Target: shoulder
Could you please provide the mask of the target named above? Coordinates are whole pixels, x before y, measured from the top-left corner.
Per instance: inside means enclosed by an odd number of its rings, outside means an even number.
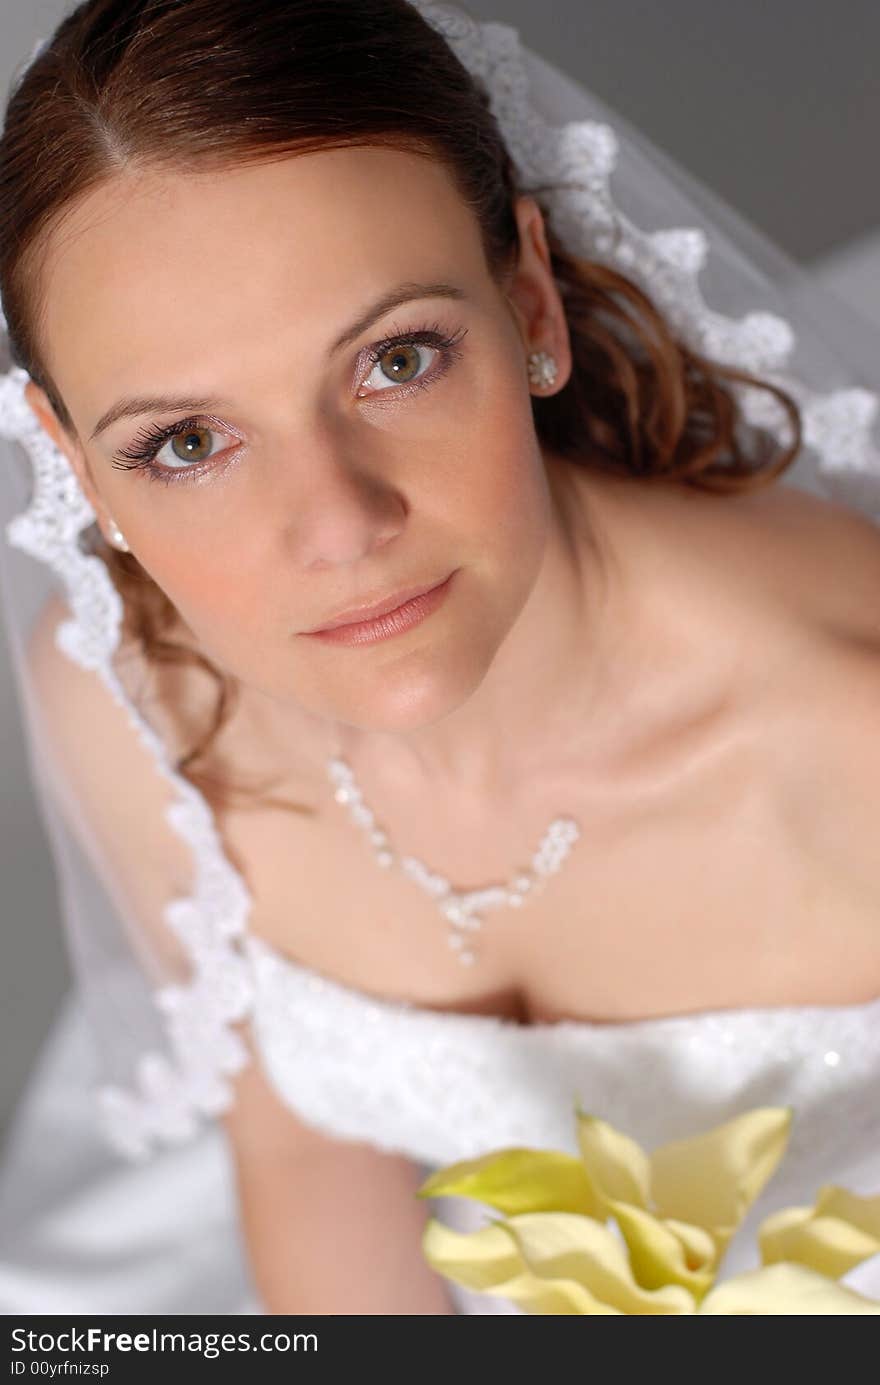
[[[732,560],[737,551],[742,561],[732,569],[742,573],[748,594],[764,594],[766,622],[756,624],[767,643],[775,637],[785,649],[788,680],[783,690],[792,702],[792,715],[803,704],[838,744],[848,737],[862,736],[869,761],[880,770],[880,525],[862,512],[793,487],[779,485],[737,497],[731,509],[728,552]]]
[[[590,506],[619,548],[639,585],[659,589],[660,602],[679,601],[691,623],[722,655],[734,638],[741,637],[748,653],[772,662],[811,643],[817,659],[826,651],[833,659],[861,653],[869,677],[880,648],[880,524],[862,512],[795,486],[778,482],[746,491],[720,493],[685,485],[590,477],[587,482],[588,529]]]
[[[828,652],[863,649],[870,669],[872,651],[880,652],[880,525],[866,514],[825,497],[779,483],[732,494],[713,494],[693,488],[669,488],[652,496],[646,514],[661,528],[661,542],[674,552],[682,574],[691,582],[699,571],[707,601],[714,601],[735,619],[738,613],[753,628],[756,639],[814,639],[818,656],[824,643]]]
[[[635,523],[627,537],[660,556],[647,570],[662,578],[691,619],[708,656],[722,670],[731,658],[742,694],[761,726],[800,740],[807,762],[824,750],[829,764],[847,765],[873,787],[880,815],[880,525],[866,514],[797,487],[778,483],[734,494],[713,494],[690,487],[647,488],[647,494],[628,492]],[[849,753],[861,741],[861,756]]]
[[[793,614],[799,610],[807,619],[825,622],[830,633],[837,626],[841,635],[862,633],[880,643],[880,525],[865,514],[833,500],[790,486],[777,485],[738,497],[737,521],[742,530],[751,530],[751,550],[759,564],[759,572],[778,593],[786,592]]]
[[[754,553],[759,578],[774,589],[775,606],[769,630],[791,631],[777,689],[767,690],[776,714],[770,722],[782,758],[792,819],[804,832],[814,858],[837,862],[851,894],[880,905],[880,867],[878,863],[876,822],[880,821],[880,526],[867,515],[790,487],[774,487],[742,509],[760,525],[761,539]]]

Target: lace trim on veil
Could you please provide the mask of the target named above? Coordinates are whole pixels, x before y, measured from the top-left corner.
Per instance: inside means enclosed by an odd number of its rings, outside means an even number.
[[[880,473],[880,451],[872,444],[871,431],[878,414],[878,397],[866,388],[851,387],[820,395],[783,370],[796,346],[796,335],[787,320],[772,312],[754,311],[737,320],[710,309],[697,281],[707,259],[710,244],[703,228],[676,228],[647,232],[640,230],[614,202],[610,182],[620,152],[617,136],[608,124],[591,120],[572,121],[560,126],[548,124],[532,104],[526,54],[514,27],[492,22],[480,26],[445,5],[428,0],[414,0],[424,17],[441,31],[463,65],[483,81],[517,171],[518,185],[523,192],[539,192],[557,234],[572,253],[599,259],[620,269],[650,296],[687,346],[724,365],[753,373],[789,392],[802,410],[805,445],[817,452],[822,472]],[[766,390],[737,384],[733,386],[746,423],[770,431],[784,447],[792,442],[790,419],[780,402]]]
[[[165,745],[129,700],[112,665],[122,623],[122,601],[102,560],[79,549],[79,534],[96,518],[68,463],[37,422],[24,397],[27,372],[16,367],[0,380],[0,435],[21,442],[33,463],[34,485],[30,506],[7,525],[8,542],[50,566],[62,579],[73,616],[57,628],[57,645],[72,661],[100,675],[177,794],[166,815],[171,826],[190,847],[196,869],[193,893],[170,900],[163,918],[185,946],[194,966],[190,982],[157,988],[153,997],[164,1018],[173,1057],[150,1051],[140,1057],[131,1089],[106,1084],[96,1090],[99,1124],[112,1146],[131,1159],[145,1158],[152,1144],[184,1141],[197,1130],[200,1116],[216,1116],[232,1103],[229,1077],[249,1062],[248,1050],[232,1026],[252,1013],[255,991],[253,965],[241,947],[252,902],[246,883],[225,855],[212,813],[203,795],[172,768]],[[805,444],[817,453],[820,471],[880,475],[880,455],[869,438],[879,405],[875,393],[854,387],[819,395],[783,372],[796,342],[793,330],[782,317],[761,310],[733,320],[707,306],[696,282],[708,252],[708,238],[700,227],[641,232],[613,203],[609,183],[618,155],[618,140],[609,125],[590,120],[550,126],[531,104],[526,59],[516,30],[501,23],[479,23],[443,4],[417,3],[421,12],[444,36],[465,66],[484,82],[516,168],[522,191],[539,191],[555,229],[570,250],[618,266],[651,296],[687,344],[719,362],[758,374],[790,392],[803,411]],[[790,423],[781,404],[766,392],[735,385],[746,421],[774,433],[783,445],[790,443]]]
[[[111,662],[118,646],[123,614],[122,600],[102,559],[80,550],[78,536],[95,515],[66,459],[38,423],[24,396],[28,373],[16,368],[0,381],[0,433],[23,444],[33,464],[34,484],[30,506],[7,525],[8,542],[48,564],[63,581],[72,616],[57,626],[55,644],[76,664],[99,675],[123,710],[163,776],[171,783],[177,796],[165,812],[168,822],[191,849],[195,870],[193,893],[171,899],[163,911],[164,920],[182,942],[193,965],[193,977],[186,985],[172,984],[155,990],[154,999],[165,1019],[175,1061],[156,1052],[145,1053],[138,1062],[134,1093],[108,1084],[97,1089],[98,1118],[106,1136],[118,1151],[135,1159],[147,1153],[151,1139],[172,1142],[188,1138],[197,1130],[197,1112],[211,1117],[228,1107],[231,1094],[223,1076],[240,1070],[248,1062],[248,1050],[230,1025],[250,1014],[254,984],[248,961],[236,951],[234,940],[244,934],[252,900],[244,881],[225,855],[211,810],[203,795],[171,766],[164,743],[130,700]]]

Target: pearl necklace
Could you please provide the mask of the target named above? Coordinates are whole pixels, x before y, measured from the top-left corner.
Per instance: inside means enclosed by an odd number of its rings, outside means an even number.
[[[522,907],[526,900],[540,892],[548,877],[557,872],[569,854],[572,845],[580,836],[579,826],[572,818],[557,817],[550,823],[532,860],[532,868],[520,871],[505,885],[492,885],[469,891],[454,890],[446,878],[433,872],[418,858],[411,856],[398,857],[387,835],[377,823],[373,812],[366,804],[351,767],[342,755],[337,753],[329,757],[326,763],[331,783],[335,785],[334,800],[346,806],[354,823],[366,832],[379,866],[386,870],[398,863],[405,874],[433,897],[450,926],[448,942],[463,965],[474,963],[473,935],[481,928],[483,921],[478,911],[503,905]]]

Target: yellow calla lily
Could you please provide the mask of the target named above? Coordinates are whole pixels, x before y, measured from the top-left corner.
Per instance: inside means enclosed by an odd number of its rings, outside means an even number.
[[[694,1298],[680,1285],[668,1285],[648,1290],[637,1282],[625,1246],[611,1228],[596,1220],[570,1213],[519,1214],[503,1224],[515,1241],[529,1271],[540,1278],[572,1280],[583,1287],[597,1301],[624,1314],[654,1315],[691,1314],[695,1311]]]
[[[649,1157],[637,1142],[616,1129],[607,1122],[578,1109],[576,1113],[578,1142],[587,1178],[598,1201],[610,1210],[610,1203],[618,1201],[648,1210],[651,1194],[651,1167]]]
[[[650,1159],[652,1193],[659,1215],[698,1225],[710,1230],[717,1239],[728,1240],[775,1171],[786,1150],[793,1116],[791,1108],[765,1108],[753,1109],[693,1138],[668,1143],[655,1150]]]
[[[645,1291],[634,1278],[624,1246],[609,1228],[591,1218],[569,1213],[530,1213],[493,1223],[470,1233],[455,1232],[435,1219],[428,1220],[423,1237],[423,1249],[429,1264],[463,1287],[509,1298],[530,1314],[622,1315],[629,1313],[647,1315],[694,1313],[694,1301],[684,1289],[670,1285],[655,1291]]]
[[[577,1136],[590,1185],[607,1212],[616,1216],[618,1204],[626,1203],[656,1215],[664,1224],[671,1221],[705,1229],[713,1238],[719,1258],[749,1208],[777,1167],[786,1147],[792,1116],[791,1108],[757,1108],[697,1136],[662,1145],[649,1156],[636,1143],[597,1118],[577,1110]]]
[[[801,1264],[833,1278],[838,1278],[880,1251],[880,1197],[861,1197],[831,1184],[821,1189],[813,1207],[792,1207],[765,1218],[757,1232],[763,1264],[767,1265],[783,1261]]]
[[[457,1162],[431,1175],[417,1192],[418,1197],[457,1195],[472,1198],[510,1215],[523,1211],[564,1210],[597,1217],[601,1215],[599,1202],[592,1190],[581,1159],[564,1152],[512,1147],[479,1158]]]
[[[880,1304],[801,1265],[780,1263],[733,1277],[714,1288],[707,1296],[699,1309],[700,1313],[716,1315],[825,1315],[880,1314]]]
[[[637,1142],[598,1117],[576,1110],[580,1159],[560,1151],[511,1148],[454,1164],[433,1174],[418,1191],[419,1197],[462,1195],[485,1203],[508,1215],[473,1233],[455,1233],[431,1218],[422,1246],[430,1264],[447,1277],[469,1288],[510,1298],[527,1312],[598,1315],[880,1313],[880,1305],[832,1281],[880,1250],[880,1197],[862,1197],[830,1184],[821,1190],[813,1207],[788,1208],[765,1219],[759,1230],[763,1267],[718,1284],[715,1277],[727,1244],[778,1165],[786,1147],[793,1114],[790,1107],[752,1109],[707,1132],[663,1145],[648,1155]]]
[[[710,1287],[727,1246],[745,1214],[775,1170],[787,1144],[792,1116],[790,1108],[756,1108],[698,1136],[665,1144],[649,1155],[633,1140],[612,1128],[608,1123],[577,1110],[577,1136],[590,1185],[605,1214],[614,1216],[628,1245],[634,1268],[646,1288],[672,1282],[686,1287],[700,1300]]]
[[[633,1271],[639,1283],[650,1290],[669,1284],[677,1284],[689,1290],[698,1302],[713,1283],[718,1254],[714,1238],[700,1228],[671,1221],[663,1221],[642,1210],[616,1201],[613,1208],[615,1218],[628,1248]]]
[[[606,1305],[594,1297],[578,1282],[564,1277],[541,1277],[530,1271],[515,1241],[503,1223],[494,1223],[470,1233],[455,1232],[432,1217],[427,1223],[423,1237],[423,1249],[428,1262],[447,1277],[464,1287],[510,1299],[528,1313],[548,1315],[619,1315],[620,1310]]]

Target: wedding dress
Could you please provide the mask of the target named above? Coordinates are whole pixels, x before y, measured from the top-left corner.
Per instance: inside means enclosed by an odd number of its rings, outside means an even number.
[[[50,834],[78,984],[60,1012],[16,1115],[0,1170],[0,1305],[5,1313],[262,1313],[246,1263],[230,1155],[217,1115],[227,1098],[225,1078],[244,1061],[230,1024],[247,1016],[259,1058],[282,1103],[321,1131],[409,1156],[427,1174],[442,1165],[513,1144],[576,1151],[574,1102],[650,1147],[697,1133],[758,1105],[791,1105],[795,1116],[786,1158],[753,1207],[724,1260],[724,1277],[758,1263],[753,1229],[773,1209],[809,1203],[822,1184],[834,1182],[863,1195],[880,1193],[880,996],[863,1004],[746,1008],[611,1024],[573,1021],[527,1025],[491,1016],[445,1013],[365,995],[279,953],[249,929],[249,893],[224,851],[205,799],[170,768],[166,747],[112,678],[117,612],[106,575],[77,555],[75,540],[90,516],[60,460],[23,411],[19,376],[0,377],[0,435],[28,450],[36,479],[31,510],[0,484],[7,535],[25,556],[8,551],[2,559],[5,591],[28,595],[6,608],[16,650],[39,605],[34,556],[62,575],[76,610],[58,640],[68,657],[107,679],[161,773],[178,795],[167,821],[192,850],[193,893],[170,901],[165,918],[192,951],[195,982],[146,985],[135,929],[117,900],[105,896],[87,848],[71,829],[44,763],[34,754],[34,771]],[[593,244],[642,279],[678,322],[681,334],[782,382],[793,338],[784,321],[762,310],[738,321],[707,310],[695,288],[706,250],[705,231],[667,229],[642,236],[623,217],[610,240],[599,223]],[[660,207],[710,206],[718,288],[730,306],[745,306],[752,291],[762,308],[775,291],[799,324],[808,320],[814,285],[757,274],[753,260],[788,271],[739,226],[727,242],[718,224],[732,218],[629,132],[620,142],[620,188],[646,201],[652,182]],[[831,492],[880,521],[880,459],[868,436],[877,398],[861,387],[801,393],[808,447],[785,482]],[[615,218],[600,189],[614,162],[609,128],[585,118],[603,114],[602,105],[525,49],[532,82],[543,76],[544,111],[558,121],[577,113],[556,165],[551,142],[520,140],[517,164],[543,182],[552,163],[560,180],[556,214],[574,243],[585,219],[583,188]],[[456,18],[447,33],[517,104],[505,134],[516,148],[523,86],[507,77],[520,58],[506,25],[477,26]],[[807,329],[800,338],[801,364],[833,387],[848,356],[858,379],[859,345],[839,339],[831,354]],[[491,1314],[520,1311],[506,1301],[449,1287],[459,1313]],[[459,1199],[436,1199],[431,1209],[450,1225],[481,1225],[483,1209]],[[864,1294],[880,1297],[880,1256],[843,1280]],[[22,675],[23,703],[31,745],[40,745],[39,722]],[[852,320],[867,353],[877,340],[876,330]],[[574,171],[578,158],[593,164],[579,191]],[[760,402],[746,392],[752,422],[762,422]],[[830,335],[833,307],[822,322]]]
[[[575,1151],[572,1097],[649,1147],[701,1131],[754,1106],[791,1104],[797,1114],[785,1159],[739,1230],[724,1262],[724,1276],[758,1265],[754,1229],[769,1211],[809,1201],[828,1180],[871,1195],[880,1185],[880,999],[859,1005],[741,1009],[614,1024],[570,1022],[525,1026],[497,1017],[436,1012],[368,997],[283,957],[261,939],[247,940],[257,979],[253,1032],[278,1096],[303,1118],[330,1133],[407,1154],[420,1164],[424,1176],[440,1165],[514,1144]],[[122,1163],[100,1140],[89,1112],[90,1039],[73,997],[60,1015],[19,1113],[0,1186],[0,1303],[5,1313],[261,1313],[239,1229],[231,1163],[222,1133],[216,1125],[140,1164]],[[448,1224],[464,1230],[481,1224],[481,1208],[456,1199],[439,1197],[428,1204]],[[449,1285],[458,1312],[488,1314],[520,1311],[507,1301]],[[880,1259],[874,1257],[841,1281],[872,1297],[880,1297]]]

